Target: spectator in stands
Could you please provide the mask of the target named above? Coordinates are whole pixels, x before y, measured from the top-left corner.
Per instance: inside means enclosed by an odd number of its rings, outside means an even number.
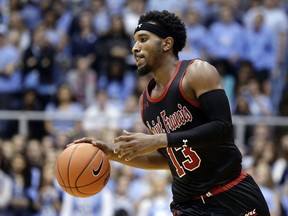
[[[288,181],[286,181],[280,192],[281,196],[281,200],[279,201],[281,201],[282,213],[281,215],[286,216],[288,212]]]
[[[93,216],[97,215],[102,216],[114,216],[114,207],[113,205],[114,201],[112,192],[107,188],[104,188],[98,195],[89,197],[84,199],[82,198],[78,198],[70,195],[66,193],[64,194],[62,207],[61,209],[60,216],[66,216],[70,215],[77,216]]]
[[[124,7],[125,5],[126,7],[127,0],[106,0],[105,2],[108,10],[110,11],[110,14],[118,14],[122,13],[122,11]]]
[[[1,140],[1,147],[0,168],[1,170],[8,174],[12,174],[10,173],[11,169],[11,161],[15,153],[16,153],[15,148],[12,141],[10,140]]]
[[[140,96],[145,88],[147,83],[151,78],[151,76],[147,75],[148,76],[138,77],[137,76],[137,81],[134,88],[133,94],[137,95],[135,96]]]
[[[102,35],[106,33],[110,27],[110,11],[108,10],[106,1],[102,0],[91,0],[90,3],[89,7],[93,15],[92,21],[93,23],[93,27],[97,35],[101,36]],[[120,0],[116,1],[119,2],[119,1]]]
[[[91,66],[91,62],[89,57],[79,56],[80,57],[76,58],[76,63],[75,68],[73,68],[69,71],[68,72],[66,76],[67,82],[70,86],[77,101],[77,102],[81,103],[84,107],[91,105],[94,99],[94,95],[97,87],[97,75],[95,71]]]
[[[253,65],[255,73],[254,74],[259,82],[262,84],[269,81],[272,71],[274,70],[276,65],[277,51],[277,42],[276,44],[277,39],[274,33],[271,29],[263,25],[264,19],[263,15],[260,13],[255,16],[252,28],[246,28],[246,38],[245,58],[250,61]]]
[[[213,65],[218,71],[221,77],[222,84],[228,98],[230,105],[231,108],[235,107],[235,92],[236,82],[235,73],[234,75],[232,70],[231,72],[231,65],[229,62],[229,61],[222,59],[224,60],[218,60],[213,63]]]
[[[278,148],[279,154],[278,152],[279,155],[274,164],[272,172],[273,181],[278,185],[283,186],[288,183],[288,140],[288,134],[286,130],[286,134],[282,135],[280,139],[279,150]]]
[[[132,93],[136,82],[136,78],[134,74],[130,71],[127,68],[127,66],[123,58],[114,58],[109,60],[109,64],[106,71],[99,76],[98,84],[98,88],[106,91],[109,98],[113,99],[117,101],[121,102],[125,101],[128,96]]]
[[[41,10],[39,6],[39,2],[35,1],[28,1],[24,3],[20,3],[20,10],[21,16],[26,24],[30,31],[33,31],[40,23],[42,19]]]
[[[164,175],[163,176],[159,175],[154,175],[153,177],[152,175],[150,181],[151,187],[147,195],[143,197],[142,198],[138,204],[139,205],[137,213],[137,216],[155,216],[159,215],[164,216],[169,216],[172,214],[169,210],[165,205],[167,204],[165,203],[170,203],[172,199],[172,195],[169,191],[169,185],[168,176]]]
[[[158,11],[165,10],[171,11],[182,10],[184,8],[183,3],[183,1],[173,0],[147,0],[147,10],[160,10]],[[184,5],[186,5],[185,2],[184,0]]]
[[[13,180],[12,197],[7,208],[7,211],[5,212],[5,216],[13,216],[17,215],[22,216],[29,216],[33,213],[33,208],[28,191],[31,185],[31,175],[27,165],[27,162],[25,156],[20,153],[16,153],[11,160],[11,167],[10,174]]]
[[[248,138],[249,150],[248,148],[249,153],[253,156],[253,161],[257,162],[258,160],[262,159],[263,155],[263,149],[264,149],[266,144],[271,140],[273,135],[272,130],[271,128],[264,124],[259,123],[259,124],[254,125],[252,135]]]
[[[232,9],[227,6],[222,6],[220,13],[220,20],[217,21],[211,24],[209,28],[208,49],[209,56],[212,62],[215,62],[225,60],[231,65],[229,70],[233,73],[235,73],[235,69],[238,65],[243,56],[243,29],[236,21],[232,12]]]
[[[46,29],[45,36],[50,44],[57,49],[60,43],[66,35],[66,33],[60,29],[57,28],[57,17],[55,12],[51,9],[47,9],[43,14],[43,25],[44,25]]]
[[[0,23],[0,110],[6,109],[12,105],[18,99],[17,94],[19,94],[21,89],[21,75],[19,71],[18,72],[19,60],[20,56],[18,51],[16,47],[12,44],[8,43],[7,38],[9,31],[6,25]]]
[[[280,8],[280,0],[264,0],[264,4],[253,7],[246,12],[243,19],[244,19],[247,26],[252,26],[253,21],[255,16],[260,12],[264,15],[264,26],[271,29],[276,35],[277,48],[276,67],[272,70],[271,79],[272,93],[271,97],[275,113],[278,113],[279,104],[281,97],[281,93],[285,84],[285,79],[287,72],[287,65],[285,61],[287,57],[288,35],[287,37],[288,31],[288,16],[282,8]]]
[[[13,135],[13,138],[12,136],[11,140],[13,144],[12,143],[15,152],[20,153],[24,153],[27,143],[27,137],[25,135],[17,133],[18,134]]]
[[[50,115],[62,117],[68,116],[77,118],[83,114],[83,107],[81,103],[76,102],[72,91],[68,84],[64,83],[65,84],[60,85],[58,89],[54,99],[49,103],[45,109],[45,111],[48,117]],[[65,133],[68,135],[75,135],[79,134],[82,130],[81,126],[81,122],[79,119],[73,120],[58,119],[54,120],[45,120],[45,129],[48,134],[54,136],[58,133]]]
[[[40,100],[38,92],[34,89],[27,89],[23,91],[23,93],[22,97],[18,104],[14,104],[14,107],[10,107],[9,110],[28,111],[41,111],[45,110]],[[41,139],[45,134],[43,121],[41,120],[30,120],[28,123],[27,134],[27,138],[30,139]],[[9,137],[11,137],[19,132],[19,121],[17,120],[15,121],[9,121],[5,134]]]
[[[280,205],[279,200],[276,193],[274,193],[275,188],[275,184],[273,181],[271,174],[270,167],[266,162],[260,161],[255,165],[253,175],[255,178],[255,180],[258,184],[268,205],[270,213],[271,216],[278,216],[280,212]]]
[[[28,48],[24,52],[22,60],[23,67],[22,69],[24,80],[24,88],[35,88],[39,94],[41,102],[43,103],[43,106],[45,106],[51,98],[51,96],[56,92],[56,86],[54,82],[54,59],[55,51],[54,47],[50,44],[46,38],[46,28],[43,24],[36,27],[32,33],[32,40]]]
[[[137,26],[139,17],[145,12],[146,8],[146,4],[147,0],[127,0],[126,6],[127,7],[123,8],[123,20],[127,33],[132,37],[134,34],[135,26]]]
[[[182,50],[179,54],[179,58],[182,59],[199,58],[203,59],[207,59],[207,37],[208,37],[207,33],[207,29],[203,26],[201,18],[199,12],[194,9],[193,9],[186,11],[185,18],[187,33],[187,42],[186,46],[183,51]]]
[[[12,11],[9,17],[9,21],[8,25],[10,33],[9,38],[11,38],[9,39],[14,41],[14,44],[17,48],[19,52],[20,56],[22,56],[23,52],[27,49],[30,43],[31,37],[31,35],[28,29],[19,12],[20,11]],[[11,37],[11,35],[12,36],[12,40]]]
[[[73,16],[72,11],[68,9],[63,0],[55,0],[52,2],[51,9],[55,14],[56,18],[56,27],[57,31],[62,32],[67,35],[69,34],[69,30],[72,22]]]
[[[129,197],[129,192],[130,180],[129,176],[123,175],[116,178],[116,183],[115,188],[113,192],[114,198],[114,211],[115,216],[119,215],[119,216],[123,215],[124,216],[131,216],[135,215],[133,203],[134,203],[130,196]]]
[[[119,125],[121,125],[121,128],[126,129],[124,130],[130,131],[133,129],[134,125],[137,120],[141,119],[141,117],[139,113],[139,102],[138,97],[134,94],[130,94],[126,99],[124,103],[123,109],[121,113],[122,119],[121,117]]]
[[[254,69],[252,63],[249,61],[241,61],[241,62],[236,73],[236,78],[235,95],[236,97],[244,92],[247,88],[248,82],[252,77],[254,74]]]
[[[286,83],[284,87],[281,96],[282,94],[281,100],[280,98],[279,109],[279,115],[284,116],[288,116],[288,77],[287,75],[286,82]]]
[[[69,41],[70,38],[69,31],[72,22],[73,16],[72,11],[68,9],[68,5],[67,7],[63,1],[64,0],[55,0],[51,2],[51,7],[50,5],[49,10],[53,11],[55,18],[55,31],[62,37],[58,38],[55,49],[56,49],[55,64],[55,74],[57,74],[56,80],[57,84],[64,82],[66,78],[67,72],[69,69],[70,71],[72,64],[74,67],[73,63],[73,59],[71,53]]]
[[[41,186],[40,184],[39,191],[39,195],[35,203],[36,208],[39,216],[58,216],[60,212],[62,203],[61,202],[61,198],[60,191],[54,186],[55,175],[54,171],[55,169],[54,165],[45,165],[43,168]]]
[[[25,152],[27,163],[27,169],[29,170],[31,179],[30,180],[30,186],[28,190],[27,191],[31,202],[34,206],[39,194],[39,190],[41,183],[41,177],[45,160],[45,153],[42,146],[40,141],[36,140],[27,140],[29,141],[25,144],[27,145],[24,154]]]
[[[260,87],[260,83],[254,78],[251,78],[248,83],[247,90],[247,92],[243,92],[243,94],[246,98],[249,105],[249,108],[251,112],[251,115],[260,116],[268,116],[273,115],[272,101],[271,100],[268,96],[263,94],[261,91]]]
[[[104,90],[98,90],[96,93],[94,103],[86,108],[84,112],[83,124],[83,128],[86,133],[101,131],[102,128],[108,128],[117,129],[119,125],[118,124],[119,119],[121,114],[121,107],[117,106],[113,102],[108,96],[106,91]]]
[[[85,56],[89,57],[91,62],[94,62],[96,57],[95,54],[96,43],[98,38],[98,36],[95,31],[93,25],[93,15],[90,11],[86,10],[84,10],[79,14],[79,18],[78,16],[74,24],[79,26],[79,31],[74,32],[72,36],[71,34],[70,40],[71,52],[72,57],[75,59],[80,56]]]
[[[7,207],[9,203],[11,198],[12,198],[12,194],[13,190],[12,191],[13,185],[12,179],[8,174],[4,173],[0,168],[0,216],[6,216],[6,212],[5,212]]]
[[[108,68],[111,63],[111,59],[121,59],[125,64],[128,55],[131,54],[132,43],[131,38],[126,31],[123,20],[122,16],[116,15],[115,15],[111,17],[111,26],[106,34],[103,35],[99,37],[97,44],[97,50],[96,48],[97,55],[97,64],[98,72],[101,74],[106,74],[106,71],[109,70]]]
[[[282,8],[280,8],[280,0],[264,0],[264,4],[259,6],[257,6],[248,10],[244,18],[245,20],[246,18],[246,23],[249,27],[253,25],[253,21],[255,17],[260,12],[262,12],[264,17],[264,25],[269,28],[270,28],[276,33],[277,37],[276,41],[278,42],[278,48],[277,63],[283,63],[285,57],[287,45],[288,23],[288,16]]]

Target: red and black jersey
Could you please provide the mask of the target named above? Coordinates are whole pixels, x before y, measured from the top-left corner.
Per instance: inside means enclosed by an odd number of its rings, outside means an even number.
[[[193,143],[187,143],[188,141],[184,138],[182,143],[176,148],[163,148],[158,151],[167,159],[173,178],[172,188],[173,194],[173,201],[178,204],[192,199],[192,198],[206,193],[213,188],[223,185],[238,177],[241,172],[241,153],[232,140],[221,144],[217,143],[209,145],[193,147]],[[202,113],[200,105],[196,102],[191,100],[186,96],[182,86],[182,80],[188,66],[194,60],[186,61],[179,61],[172,77],[161,96],[157,98],[151,98],[151,91],[156,85],[154,78],[149,82],[140,99],[143,123],[155,134],[164,133],[171,133],[189,130],[201,125],[207,123],[207,119]]]

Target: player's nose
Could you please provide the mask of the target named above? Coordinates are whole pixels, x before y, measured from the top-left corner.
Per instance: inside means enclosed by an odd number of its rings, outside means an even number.
[[[134,54],[138,52],[140,52],[140,48],[138,43],[137,42],[133,45],[132,49],[132,53],[134,53]]]

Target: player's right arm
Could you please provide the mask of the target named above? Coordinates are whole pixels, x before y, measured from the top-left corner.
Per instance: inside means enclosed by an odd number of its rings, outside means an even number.
[[[84,137],[82,138],[74,141],[73,144],[88,143],[89,143],[103,150],[109,159],[123,164],[137,168],[144,169],[158,169],[156,170],[163,169],[169,169],[168,163],[167,162],[163,156],[157,151],[152,152],[152,153],[136,157],[134,159],[127,161],[123,157],[121,158],[117,156],[119,155],[114,153],[114,149],[118,146],[114,144],[107,144],[94,138],[88,138]]]

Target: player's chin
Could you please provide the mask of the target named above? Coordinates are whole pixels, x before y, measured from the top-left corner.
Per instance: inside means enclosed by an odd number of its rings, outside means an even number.
[[[144,65],[140,66],[138,66],[137,71],[139,76],[144,76],[146,75],[151,71],[148,69],[149,68]]]

